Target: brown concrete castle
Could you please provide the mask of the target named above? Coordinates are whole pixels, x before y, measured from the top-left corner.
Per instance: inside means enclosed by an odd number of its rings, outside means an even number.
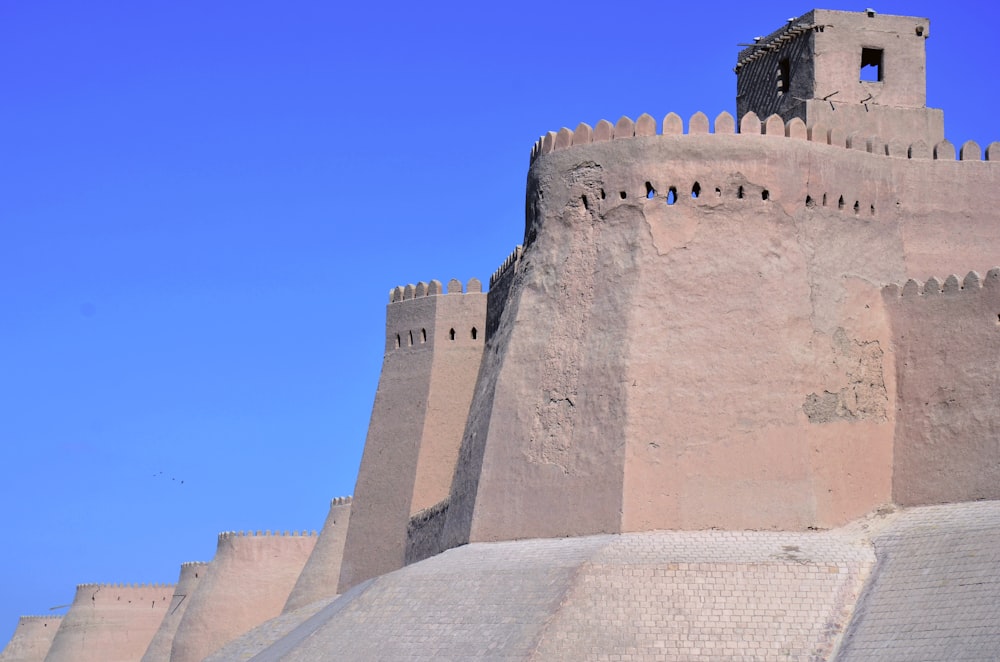
[[[1,660],[138,660],[143,651],[114,644],[122,629],[142,634],[146,660],[508,659],[625,660],[995,659],[1000,646],[1000,283],[1000,144],[955,146],[945,139],[943,111],[925,107],[925,18],[815,10],[741,51],[736,64],[738,124],[732,115],[623,119],[546,133],[533,147],[528,176],[524,241],[496,271],[485,294],[478,281],[406,285],[390,292],[383,367],[353,501],[336,499],[321,537],[223,534],[213,563],[182,566],[178,594],[192,594],[181,614],[163,617],[156,636],[147,621],[164,605],[163,588],[117,588],[143,608],[142,618],[96,623],[89,588],[83,586],[62,625],[25,619]]]

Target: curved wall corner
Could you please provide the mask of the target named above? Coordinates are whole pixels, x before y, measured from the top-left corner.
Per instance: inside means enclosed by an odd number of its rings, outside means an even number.
[[[62,616],[22,616],[10,641],[0,654],[0,662],[43,662],[51,646],[62,620]]]
[[[352,502],[351,497],[339,497],[332,500],[328,515],[311,554],[296,582],[281,613],[287,613],[325,598],[330,598],[336,596]]]
[[[181,566],[178,582],[174,590],[171,603],[154,636],[142,658],[142,662],[169,662],[174,637],[183,616],[191,602],[191,598],[205,576],[209,566],[208,562],[185,562]]]
[[[316,543],[316,536],[300,535],[258,535],[220,533],[216,554],[178,625],[171,649],[171,662],[199,662],[229,641],[279,614]]]
[[[134,662],[141,659],[157,631],[171,603],[175,587],[171,585],[120,585],[84,584],[78,586],[73,603],[63,619],[46,658],[46,662]]]

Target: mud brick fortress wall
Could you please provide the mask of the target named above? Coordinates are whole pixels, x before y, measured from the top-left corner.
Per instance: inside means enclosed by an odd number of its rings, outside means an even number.
[[[926,18],[814,10],[746,48],[737,58],[737,114],[623,118],[545,133],[530,150],[523,240],[495,270],[485,294],[479,281],[422,282],[391,289],[386,311],[385,354],[354,497],[334,499],[322,535],[221,534],[213,562],[183,565],[178,587],[82,587],[63,623],[25,620],[0,660],[43,659],[166,660],[468,659],[503,654],[509,659],[907,659],[930,650],[941,659],[993,659],[1000,648],[1000,406],[1000,210],[1000,145],[945,140],[943,111],[926,107],[924,43],[931,28]]]

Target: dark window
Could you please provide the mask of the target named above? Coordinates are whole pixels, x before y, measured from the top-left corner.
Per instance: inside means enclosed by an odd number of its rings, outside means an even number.
[[[862,48],[860,75],[860,81],[877,82],[883,81],[883,49]]]
[[[456,340],[455,339],[456,333],[453,327],[449,332],[449,339],[452,341]]]
[[[421,338],[420,343],[425,343],[427,339],[427,334],[425,329],[421,329]]]
[[[788,58],[782,58],[779,63],[778,91],[781,96],[790,92],[790,63]]]
[[[476,328],[474,326],[471,330],[471,338],[474,340],[478,339],[477,338],[478,332]]]

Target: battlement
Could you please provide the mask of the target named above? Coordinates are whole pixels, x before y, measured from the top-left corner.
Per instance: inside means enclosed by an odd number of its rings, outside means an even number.
[[[353,496],[343,496],[331,499],[331,507],[334,506],[346,505],[351,504],[353,500]]]
[[[303,537],[312,537],[317,535],[315,530],[310,531],[304,530],[300,533],[298,530],[290,531],[286,530],[282,532],[277,530],[272,533],[270,530],[258,531],[232,531],[220,532],[217,539],[220,543],[226,540],[241,538],[274,538],[278,537],[282,538]]]
[[[510,269],[520,260],[523,250],[523,245],[517,245],[514,250],[493,273],[490,278],[489,283],[490,289],[492,289],[495,283],[503,277],[507,272]]]
[[[898,158],[949,161],[983,161],[1000,161],[1000,142],[991,142],[984,151],[975,141],[966,141],[957,152],[954,144],[945,139],[931,146],[922,141],[907,144],[897,140],[886,141],[877,136],[859,132],[845,133],[840,127],[829,128],[820,122],[808,128],[805,122],[797,117],[786,121],[779,114],[773,114],[762,121],[753,111],[744,114],[739,123],[739,131],[732,115],[726,111],[721,112],[712,123],[713,131],[709,131],[709,118],[700,110],[688,120],[686,135],[683,119],[671,111],[660,124],[649,114],[643,114],[635,121],[624,115],[615,123],[602,119],[593,128],[582,122],[574,130],[564,127],[557,132],[550,131],[537,140],[531,149],[531,163],[542,155],[587,144],[646,137],[689,136],[760,136],[792,138],[826,146],[856,150],[874,155]]]
[[[911,278],[901,287],[897,284],[887,285],[883,290],[886,296],[896,296],[905,298],[922,297],[936,297],[936,295],[953,295],[961,293],[969,294],[978,292],[984,289],[996,291],[1000,289],[1000,266],[988,271],[984,280],[976,271],[971,271],[960,281],[957,275],[953,274],[946,277],[943,282],[935,277],[931,277],[924,283]]]
[[[204,567],[209,565],[209,562],[199,561],[193,562],[182,562],[181,567],[182,569],[198,567]]]
[[[93,589],[151,589],[172,588],[176,585],[167,583],[83,583],[76,586],[77,592]]]
[[[23,615],[19,617],[19,621],[23,622],[32,621],[61,621],[63,617],[62,615]]]
[[[463,294],[463,284],[457,279],[449,280],[446,290],[442,291],[442,283],[434,278],[430,282],[419,281],[416,285],[410,284],[392,288],[389,293],[389,303],[395,303],[430,296],[436,296],[444,293],[449,294]],[[482,293],[482,283],[476,278],[471,278],[466,284],[464,293]]]

